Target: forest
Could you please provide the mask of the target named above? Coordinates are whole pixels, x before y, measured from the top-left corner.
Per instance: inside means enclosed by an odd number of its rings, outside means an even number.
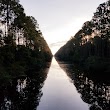
[[[110,71],[110,0],[108,0],[108,1],[101,4],[97,7],[96,11],[93,15],[91,20],[90,21],[86,21],[83,25],[81,29],[74,35],[76,36],[72,36],[70,40],[62,47],[61,47],[55,55],[56,59],[64,61],[68,61],[78,65],[84,69],[86,71],[88,71],[95,74],[101,75],[101,73],[108,75],[109,75]]]
[[[34,71],[38,71],[42,69],[42,68],[46,66],[46,63],[50,62],[52,58],[52,54],[50,49],[44,38],[42,33],[39,27],[39,25],[37,21],[34,17],[30,16],[27,16],[22,5],[21,5],[19,0],[0,0],[0,83],[7,83],[11,82],[12,78],[19,77],[17,76],[24,75],[30,75],[31,77],[31,72]]]

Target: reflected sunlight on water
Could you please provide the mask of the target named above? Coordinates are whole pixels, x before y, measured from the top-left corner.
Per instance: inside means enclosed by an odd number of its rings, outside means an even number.
[[[64,71],[63,71],[54,58],[53,58],[51,66],[49,71],[48,76],[45,82],[44,86],[42,90],[43,91],[43,95],[41,99],[41,103],[40,101],[38,108],[35,110],[74,110],[72,109],[77,110],[89,110],[89,108],[88,104],[84,103],[80,97],[80,95],[77,91],[74,85],[70,82],[68,77]]]

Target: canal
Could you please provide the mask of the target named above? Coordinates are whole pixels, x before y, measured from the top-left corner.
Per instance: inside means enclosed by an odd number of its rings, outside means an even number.
[[[49,73],[48,71],[48,76],[42,89],[43,95],[40,102],[38,108],[37,106],[37,110],[87,110],[89,109],[89,105],[87,103],[83,102],[81,98],[79,93],[77,92],[76,88],[73,84],[73,83],[69,77],[67,75],[62,69],[59,65],[55,59],[56,58],[53,58],[50,68]],[[63,63],[62,65],[64,65]]]
[[[31,71],[30,76],[22,76],[18,78],[15,78],[11,84],[12,85],[9,84],[5,89],[3,85],[0,88],[0,110],[110,110],[110,83],[102,81],[101,82],[96,79],[95,80],[90,76],[86,75],[77,68],[73,64],[69,64],[65,62],[57,62],[55,58],[54,57],[51,63],[52,64],[47,65],[47,68],[43,69],[41,70],[43,71]]]

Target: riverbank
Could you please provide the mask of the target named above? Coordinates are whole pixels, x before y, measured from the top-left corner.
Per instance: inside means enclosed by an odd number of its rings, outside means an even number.
[[[71,69],[75,71],[74,72],[77,74],[80,70],[80,73],[83,73],[84,74],[95,82],[97,82],[104,83],[102,82],[109,83],[110,85],[109,77],[110,79],[110,74],[109,69],[108,67],[108,71],[106,71],[104,70],[105,66],[103,60],[100,60],[100,58],[98,63],[91,63],[89,61],[88,65],[86,62],[86,64],[83,62],[79,62],[77,63],[73,61],[73,59],[70,60],[66,59],[68,60],[63,60],[56,57],[56,60],[59,62],[65,62],[65,63],[73,65],[70,69],[71,71]],[[106,69],[109,65],[107,65],[109,62],[108,60],[106,63],[107,67],[106,65]],[[97,62],[97,60],[94,61]],[[97,64],[98,66],[95,65]],[[102,66],[101,68],[99,67]],[[92,65],[89,65],[90,64]],[[78,69],[75,69],[76,68]]]
[[[30,74],[34,71],[38,71],[42,69],[42,68],[46,66],[46,63],[51,62],[52,56],[51,50],[50,49],[47,43],[44,38],[42,33],[39,27],[39,25],[36,19],[32,16],[27,16],[22,5],[21,5],[19,0],[13,0],[15,1],[9,0],[6,3],[4,0],[0,0],[0,43],[0,84],[6,84],[11,83],[13,78],[18,77],[23,75],[24,76],[28,75],[32,76],[34,74]],[[8,9],[6,7],[7,5]]]
[[[69,61],[78,65],[82,67],[85,70],[90,72],[88,73],[93,73],[95,76],[95,74],[100,76],[100,74],[107,75],[110,77],[110,31],[108,26],[110,26],[110,23],[108,22],[109,18],[109,12],[110,10],[108,9],[110,2],[110,1],[107,1],[99,5],[91,18],[93,18],[89,21],[87,21],[83,24],[81,29],[73,36],[71,38],[66,44],[59,49],[55,55],[59,60],[68,61]],[[106,12],[106,17],[105,15]],[[106,4],[108,5],[105,5]]]
[[[44,51],[40,52],[36,51],[38,50],[33,50],[28,48],[24,46],[16,46],[18,47],[10,46],[3,46],[5,47],[0,47],[0,83],[2,84],[6,84],[11,83],[12,79],[16,77],[23,76],[21,75],[26,76],[30,76],[34,75],[31,73],[37,72],[43,69],[48,63],[49,62],[51,62],[52,56],[52,54],[49,54]]]

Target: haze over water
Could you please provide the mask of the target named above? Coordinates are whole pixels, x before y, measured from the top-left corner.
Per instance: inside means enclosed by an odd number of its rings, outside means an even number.
[[[61,68],[56,61],[55,58],[53,58],[52,63],[50,67],[50,69],[48,73],[48,76],[42,89],[43,95],[40,100],[39,105],[36,110],[89,110],[89,105],[82,101],[82,100],[80,96],[80,95],[76,89],[76,88],[71,81],[71,80],[67,75]]]

